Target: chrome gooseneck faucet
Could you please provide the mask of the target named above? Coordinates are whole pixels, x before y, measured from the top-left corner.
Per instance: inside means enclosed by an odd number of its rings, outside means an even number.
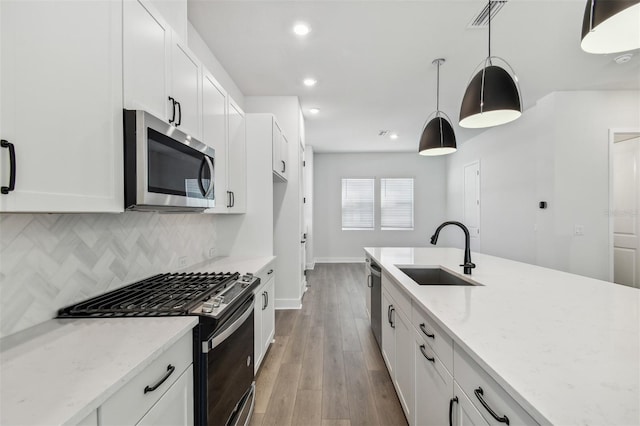
[[[460,265],[464,268],[464,274],[471,275],[472,269],[477,266],[471,262],[470,247],[470,234],[468,228],[463,224],[459,222],[455,221],[448,221],[443,223],[437,228],[435,232],[431,237],[430,244],[436,245],[440,231],[447,225],[455,225],[461,228],[465,235],[465,245],[464,260],[464,264]]]

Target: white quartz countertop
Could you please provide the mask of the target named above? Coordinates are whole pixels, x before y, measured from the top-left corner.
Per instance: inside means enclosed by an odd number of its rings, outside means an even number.
[[[217,257],[199,264],[190,267],[185,270],[192,272],[240,272],[241,274],[250,273],[256,274],[274,260],[275,256],[242,257],[240,256],[231,256],[227,257]]]
[[[440,266],[462,276],[463,250],[449,248],[365,248],[366,252],[432,316],[468,354],[490,374],[502,387],[540,423],[563,425],[640,425],[640,290],[585,277],[472,252],[472,260],[477,266],[470,278],[483,286],[419,286],[399,270],[396,265]]]
[[[127,382],[147,366],[181,337],[190,332],[197,323],[197,317],[181,317],[117,318],[99,319],[55,319],[4,340],[0,357],[0,425],[71,425],[79,422],[104,402]]]

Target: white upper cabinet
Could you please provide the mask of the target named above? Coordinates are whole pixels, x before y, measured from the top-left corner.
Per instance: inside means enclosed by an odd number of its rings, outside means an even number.
[[[167,120],[171,119],[171,110],[167,108],[168,104],[167,94],[169,83],[169,48],[171,41],[171,29],[162,18],[150,11],[149,6],[137,0],[123,2],[123,37],[124,55],[123,59],[124,81],[124,108],[144,110],[162,119]]]
[[[246,213],[246,194],[247,190],[246,173],[246,138],[245,115],[238,105],[230,98],[228,98],[228,146],[227,155],[228,159],[227,163],[228,191],[230,196],[229,213]]]
[[[2,0],[0,4],[0,138],[7,141],[0,150],[0,186],[9,187],[12,174],[15,179],[15,188],[6,194],[0,194],[0,212],[118,212],[123,210],[122,103],[122,3],[110,1],[83,2],[75,1],[65,2]],[[10,167],[10,146],[15,150],[15,167]]]
[[[288,159],[288,142],[278,123],[274,119],[272,130],[272,165],[274,177],[275,177],[280,181],[286,181],[288,173],[287,167]]]
[[[142,109],[174,125],[184,132],[200,140],[200,63],[186,45],[153,7],[147,1],[139,0],[124,1],[123,19],[124,73],[124,108],[129,109]]]
[[[171,86],[167,98],[172,114],[174,107],[176,115],[173,124],[187,134],[200,140],[200,116],[201,116],[199,99],[200,93],[200,64],[196,57],[189,51],[185,44],[178,40],[177,34],[174,33],[172,38],[171,55]],[[168,100],[169,96],[174,100]]]
[[[222,87],[208,71],[204,71],[202,82],[202,141],[215,149],[214,177],[215,203],[215,208],[210,210],[211,213],[226,213],[228,208],[227,183],[227,95]]]

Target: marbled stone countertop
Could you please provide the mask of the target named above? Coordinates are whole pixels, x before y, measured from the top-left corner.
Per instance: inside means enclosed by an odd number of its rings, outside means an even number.
[[[119,389],[158,357],[181,337],[190,332],[197,323],[197,316],[178,317],[117,318],[95,319],[56,319],[8,337],[2,340],[2,351],[0,355],[0,425],[69,425],[76,424],[98,407]]]
[[[419,286],[399,270],[397,265],[440,266],[462,276],[463,250],[447,248],[365,248],[366,253],[381,265],[383,271],[408,292],[415,301],[433,317],[435,321],[523,407],[541,424],[574,425],[640,425],[640,290],[585,277],[472,252],[472,260],[477,266],[470,278],[483,286]]]

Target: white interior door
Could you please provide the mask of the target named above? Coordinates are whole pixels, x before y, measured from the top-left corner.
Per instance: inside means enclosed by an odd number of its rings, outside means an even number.
[[[480,240],[480,163],[477,161],[464,166],[464,216],[463,223],[468,227],[471,238],[471,250],[476,251],[480,251],[481,247]]]
[[[613,211],[614,217],[613,221],[614,243],[614,282],[635,287],[640,287],[640,169],[640,137],[633,138],[614,143],[613,148]]]

